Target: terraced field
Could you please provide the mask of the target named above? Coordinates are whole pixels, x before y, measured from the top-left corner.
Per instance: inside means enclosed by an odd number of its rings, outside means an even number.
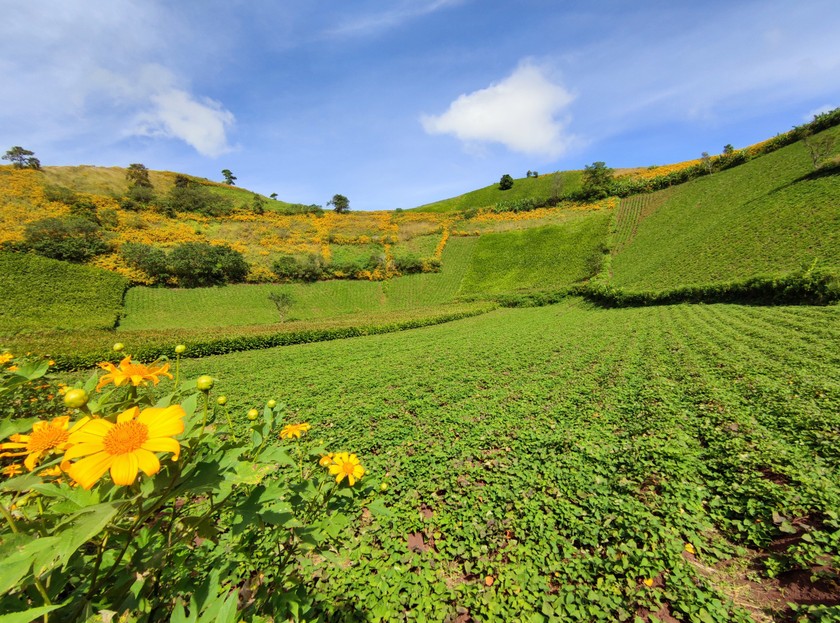
[[[354,529],[356,541],[333,562],[314,561],[314,609],[334,621],[402,619],[452,621],[459,617],[485,621],[632,621],[638,618],[705,622],[787,620],[790,600],[803,616],[814,600],[833,605],[813,606],[809,620],[835,620],[839,613],[840,519],[840,308],[687,306],[600,310],[573,299],[557,306],[497,311],[478,317],[409,332],[215,357],[184,363],[189,374],[209,373],[219,378],[219,390],[233,397],[235,414],[273,397],[286,403],[290,420],[311,422],[311,436],[360,453],[372,483],[385,482],[388,514],[365,515]]]

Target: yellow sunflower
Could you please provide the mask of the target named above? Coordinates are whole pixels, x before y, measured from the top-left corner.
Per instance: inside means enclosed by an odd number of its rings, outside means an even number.
[[[8,456],[13,457],[26,456],[24,464],[28,470],[32,471],[44,456],[53,452],[63,452],[69,448],[69,434],[80,426],[88,419],[86,418],[74,425],[73,430],[69,429],[70,416],[59,416],[48,422],[42,421],[35,423],[30,434],[16,434],[9,437],[10,441],[0,444],[0,457]],[[8,450],[15,450],[15,452],[5,452]]]
[[[361,479],[365,472],[364,468],[355,454],[342,453],[336,453],[333,458],[333,462],[329,467],[329,472],[336,477],[336,483],[340,483],[342,479],[346,476],[348,480],[348,485],[353,486],[357,480]]]
[[[154,367],[156,364],[146,365],[132,362],[130,354],[122,360],[118,367],[109,362],[102,362],[98,365],[108,372],[99,381],[96,388],[98,390],[109,383],[113,382],[118,387],[128,382],[135,386],[140,386],[151,380],[155,386],[159,383],[159,376],[168,376],[171,380],[173,375],[168,372],[169,362]]]
[[[280,439],[289,439],[293,437],[300,439],[302,433],[311,429],[311,425],[307,423],[303,423],[299,424],[291,424],[287,425],[280,431]]]
[[[321,457],[318,464],[324,467],[328,467],[333,461],[334,453],[329,453]]]
[[[114,483],[118,485],[132,485],[135,481],[140,469],[149,477],[160,471],[160,462],[155,452],[173,452],[172,460],[177,460],[180,453],[180,443],[173,437],[184,431],[183,419],[186,415],[180,404],[165,408],[150,408],[140,411],[139,407],[130,408],[118,416],[115,424],[105,419],[90,420],[70,436],[71,447],[65,454],[65,461],[85,457],[69,466],[65,471],[85,489],[90,489],[109,469]]]
[[[5,364],[14,359],[14,355],[12,353],[8,352],[3,352],[5,353],[0,354],[0,365],[1,365]]]
[[[18,475],[22,473],[23,467],[19,464],[11,464],[1,469],[2,474],[10,478]]]

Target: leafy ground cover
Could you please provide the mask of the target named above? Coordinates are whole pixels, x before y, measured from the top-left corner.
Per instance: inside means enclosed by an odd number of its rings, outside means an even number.
[[[238,396],[230,412],[241,413],[275,395],[297,421],[310,421],[330,445],[352,445],[366,461],[367,479],[384,484],[389,514],[363,515],[355,527],[356,542],[331,561],[312,561],[311,612],[333,621],[371,620],[596,621],[713,621],[788,620],[791,601],[805,621],[836,620],[840,554],[840,354],[840,308],[750,307],[729,305],[681,306],[602,310],[571,299],[557,306],[505,310],[417,331],[184,361],[186,374],[209,373],[219,378],[219,391]]]
[[[668,194],[664,202],[659,201],[656,193],[649,201],[653,210],[634,210],[637,220],[623,224],[619,252],[612,258],[614,285],[643,289],[661,289],[685,285],[710,283],[758,275],[787,273],[816,261],[818,266],[836,271],[840,266],[840,211],[836,202],[840,189],[840,168],[830,166],[816,171],[801,141],[738,167],[695,180],[664,192]],[[630,212],[638,199],[622,201],[623,210]],[[840,128],[833,128],[827,132],[840,138]]]
[[[480,237],[460,289],[463,295],[492,294],[532,289],[554,289],[569,285],[597,273],[610,220],[609,212],[587,214],[583,217],[559,226],[550,226],[503,233],[489,234]]]
[[[448,243],[444,252],[441,272],[411,275],[383,282],[337,280],[307,284],[242,285],[190,290],[137,287],[130,290],[127,295],[125,317],[120,323],[119,331],[127,331],[275,324],[282,321],[275,304],[268,298],[270,293],[286,293],[293,301],[286,318],[307,321],[334,318],[349,314],[378,313],[427,307],[450,302],[454,299],[466,270],[477,238],[456,238]]]
[[[0,338],[6,338],[16,333],[49,330],[109,329],[114,327],[121,312],[123,295],[128,287],[128,281],[114,273],[91,267],[74,265],[29,254],[20,254],[0,252],[0,290],[3,294],[3,303],[0,307]]]

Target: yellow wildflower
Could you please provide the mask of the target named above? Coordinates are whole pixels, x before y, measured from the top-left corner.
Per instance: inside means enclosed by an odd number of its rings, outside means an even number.
[[[331,474],[336,476],[336,482],[340,483],[342,479],[346,476],[348,480],[348,484],[351,486],[365,474],[365,470],[355,454],[341,453],[337,453],[333,458],[333,463],[328,467]]]
[[[23,467],[19,464],[10,464],[2,469],[2,474],[10,478],[18,475],[22,473]]]
[[[293,437],[300,439],[302,433],[312,429],[309,423],[302,423],[300,424],[291,424],[287,425],[280,431],[280,439],[289,439]]]
[[[320,459],[318,464],[324,467],[328,467],[333,461],[334,453],[329,453],[323,456]]]
[[[5,352],[5,353],[0,354],[0,365],[6,364],[14,358],[13,354],[9,352]]]
[[[118,367],[109,362],[103,362],[99,364],[101,368],[108,371],[99,381],[96,388],[98,390],[109,383],[113,382],[118,387],[128,382],[135,386],[142,385],[151,380],[155,386],[159,383],[159,376],[168,376],[171,380],[172,376],[168,371],[169,367],[168,362],[156,367],[131,362],[130,354],[122,360]]]
[[[685,551],[693,555],[697,553],[695,547],[690,543],[685,543],[684,548]]]
[[[0,457],[7,456],[17,457],[27,455],[24,464],[28,470],[32,471],[46,454],[57,451],[64,451],[69,448],[69,437],[71,430],[69,430],[69,416],[60,416],[48,422],[40,421],[35,423],[30,434],[16,434],[9,437],[10,441],[0,444]],[[73,431],[86,421],[82,420],[73,426]],[[4,452],[8,450],[15,450],[15,452]]]
[[[186,415],[180,404],[165,408],[150,408],[140,411],[139,407],[130,408],[118,416],[115,424],[105,419],[92,419],[70,436],[71,447],[65,454],[65,461],[85,457],[67,468],[69,475],[85,489],[90,489],[108,469],[116,485],[133,485],[140,469],[149,477],[160,471],[160,462],[155,452],[173,452],[172,460],[177,460],[180,453],[180,443],[172,437],[184,431],[183,419]]]

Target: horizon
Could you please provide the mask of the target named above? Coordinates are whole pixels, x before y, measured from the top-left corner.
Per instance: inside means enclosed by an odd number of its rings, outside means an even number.
[[[159,2],[67,2],[58,8],[38,0],[16,8],[1,25],[7,103],[0,114],[0,130],[10,144],[33,150],[44,166],[125,166],[138,161],[153,170],[169,170],[222,182],[221,169],[231,169],[239,186],[292,203],[324,205],[335,193],[349,197],[351,211],[409,209],[496,183],[504,173],[520,179],[528,171],[574,170],[599,160],[614,168],[641,167],[697,159],[703,151],[718,154],[726,143],[739,148],[770,138],[840,104],[840,45],[831,26],[840,18],[840,6],[821,0],[794,7],[781,2],[712,3],[699,7],[674,7],[662,1],[628,9],[615,1],[601,7],[533,0],[511,7],[506,3],[463,0],[419,0],[394,2],[386,10],[369,0],[353,7],[313,7],[304,2],[238,4],[185,2],[171,8]]]

